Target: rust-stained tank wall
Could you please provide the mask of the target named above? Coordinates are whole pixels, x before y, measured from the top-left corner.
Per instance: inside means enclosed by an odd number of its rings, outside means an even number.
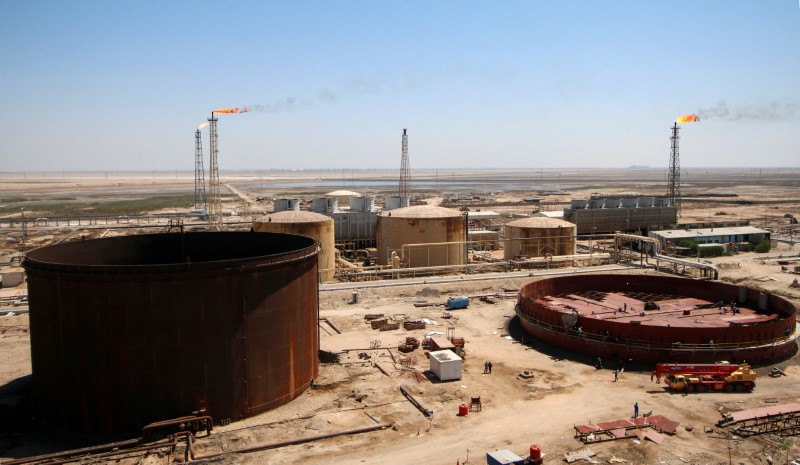
[[[544,217],[532,217],[514,221],[505,225],[505,232],[504,259],[509,260],[519,256],[542,257],[549,255],[574,255],[576,250],[576,225],[569,222],[557,219]]]
[[[451,265],[463,265],[465,261],[465,249],[463,244],[466,240],[466,228],[464,216],[458,211],[441,207],[423,205],[395,209],[381,213],[378,217],[376,236],[378,255],[377,260],[380,265],[390,264],[392,251],[396,251],[401,258],[404,267],[417,267]],[[435,245],[403,248],[403,245],[435,243],[441,245]],[[462,244],[445,244],[459,241]]]
[[[34,395],[38,416],[48,424],[69,430],[97,433],[134,433],[150,422],[187,415],[202,408],[216,420],[238,420],[289,402],[303,392],[318,374],[318,314],[317,247],[313,239],[296,235],[244,232],[203,232],[127,236],[67,243],[31,250],[23,264],[28,274]]]
[[[654,362],[710,362],[721,360],[761,363],[785,358],[795,352],[796,346],[794,335],[797,310],[791,302],[771,293],[767,298],[758,290],[720,282],[661,276],[640,275],[587,274],[543,279],[529,283],[521,289],[516,312],[525,331],[540,340],[586,355]],[[768,300],[768,314],[778,314],[776,319],[758,324],[721,327],[674,326],[670,327],[620,323],[580,316],[577,323],[582,329],[583,337],[565,329],[561,313],[535,302],[542,297],[590,291],[666,294],[694,297],[712,302],[735,302],[753,309],[758,309],[760,300]],[[588,338],[590,334],[605,334],[610,336],[599,341]],[[688,351],[686,347],[697,345],[698,350]],[[713,347],[707,344],[711,339],[715,342]],[[681,344],[677,351],[675,343]]]
[[[320,252],[318,256],[319,274],[320,281],[328,281],[333,280],[335,273],[335,249],[334,222],[333,218],[318,213],[303,211],[284,211],[270,214],[253,221],[253,229],[257,232],[273,232],[303,235],[314,239],[320,244]]]

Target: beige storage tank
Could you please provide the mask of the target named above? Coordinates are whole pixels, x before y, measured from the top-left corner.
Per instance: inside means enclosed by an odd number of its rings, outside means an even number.
[[[338,200],[339,205],[349,205],[352,197],[363,197],[360,193],[352,191],[344,190],[336,190],[325,194],[325,197],[330,198],[334,198]]]
[[[463,265],[465,261],[465,252],[464,243],[466,239],[465,218],[459,211],[436,206],[422,205],[395,209],[378,215],[376,235],[378,254],[377,259],[379,264],[384,265],[390,264],[392,252],[396,252],[400,256],[402,266],[407,268],[448,265]],[[412,244],[434,244],[423,246],[408,246]]]
[[[504,259],[509,260],[518,256],[539,257],[549,255],[574,255],[576,248],[576,229],[575,224],[562,220],[544,217],[531,217],[510,222],[505,225],[505,233],[506,241],[504,247]]]
[[[318,242],[321,249],[318,255],[319,278],[320,282],[333,280],[335,272],[335,253],[334,222],[333,218],[317,213],[305,211],[282,211],[263,216],[253,221],[253,230],[257,232],[272,232],[294,234],[310,237]]]

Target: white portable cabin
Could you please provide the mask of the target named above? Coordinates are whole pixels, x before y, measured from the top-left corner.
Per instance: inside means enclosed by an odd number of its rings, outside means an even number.
[[[435,351],[430,353],[430,369],[441,381],[460,380],[462,376],[463,361],[460,357],[450,350]]]

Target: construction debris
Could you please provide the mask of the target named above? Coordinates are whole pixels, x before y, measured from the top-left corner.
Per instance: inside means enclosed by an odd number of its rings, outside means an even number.
[[[800,404],[796,403],[778,405],[745,410],[723,414],[723,418],[717,422],[717,427],[727,427],[736,425],[731,432],[739,436],[746,437],[767,433],[772,433],[781,436],[794,436],[800,434]]]
[[[565,459],[568,463],[572,463],[579,460],[587,460],[597,454],[591,450],[587,448],[588,449],[583,449],[579,451],[564,454]]]
[[[770,377],[774,377],[787,376],[786,373],[779,368],[775,367],[770,371],[769,375]]]
[[[416,338],[412,337],[406,337],[405,342],[398,345],[398,349],[400,352],[407,353],[417,349],[420,345],[420,341]]]
[[[594,424],[574,425],[575,431],[575,438],[586,444],[620,439],[645,438],[657,443],[663,442],[663,437],[660,433],[674,434],[680,423],[660,415],[619,420]],[[651,428],[656,431],[641,431],[641,429]],[[657,434],[650,435],[651,432]]]
[[[425,329],[426,327],[426,322],[421,320],[410,320],[405,322],[404,321],[403,326],[405,330],[412,330]]]

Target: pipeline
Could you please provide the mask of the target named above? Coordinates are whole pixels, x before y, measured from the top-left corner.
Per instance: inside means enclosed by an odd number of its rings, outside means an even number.
[[[178,445],[177,435],[172,435],[172,442],[156,443],[130,449],[114,450],[94,455],[87,455],[94,451],[113,449],[139,443],[139,439],[74,450],[57,453],[31,457],[3,462],[4,465],[16,465],[32,463],[40,463],[43,465],[60,465],[73,462],[81,462],[88,458],[97,459],[130,454],[168,447],[172,450]],[[61,459],[59,460],[50,460],[52,459]]]
[[[318,319],[320,320],[318,321],[322,321],[328,324],[337,334],[341,334],[342,333],[340,329],[333,324],[327,317],[323,317]]]
[[[193,436],[195,431],[202,426],[209,435],[213,427],[213,420],[211,416],[186,416],[173,419],[165,420],[149,424],[144,427],[140,438],[54,453],[35,456],[3,462],[4,465],[19,465],[39,462],[48,465],[58,465],[82,460],[88,457],[95,458],[102,458],[152,450],[169,446],[173,449],[178,445],[178,437],[184,435]],[[148,432],[162,427],[175,426],[188,423],[193,424],[194,428],[171,435],[172,442],[162,443],[155,443],[128,449],[126,448],[144,443]],[[96,455],[89,455],[100,452]],[[50,461],[53,459],[61,460]]]
[[[209,435],[213,429],[213,421],[212,416],[205,416],[188,416],[151,423],[145,426],[142,431],[142,438],[146,438],[148,432],[160,428],[171,426],[177,426],[187,424],[192,426],[186,428],[193,433],[197,432],[200,429],[205,429],[207,434]]]
[[[268,450],[287,446],[296,445],[332,438],[345,435],[352,435],[377,431],[386,429],[392,427],[394,423],[385,423],[368,427],[321,435],[309,437],[259,445],[241,449],[227,451],[196,458],[199,460],[204,460],[234,454],[239,454],[256,452]]]
[[[430,417],[433,412],[425,407],[409,392],[402,386],[400,388],[401,393],[419,410],[422,412],[425,417]]]

